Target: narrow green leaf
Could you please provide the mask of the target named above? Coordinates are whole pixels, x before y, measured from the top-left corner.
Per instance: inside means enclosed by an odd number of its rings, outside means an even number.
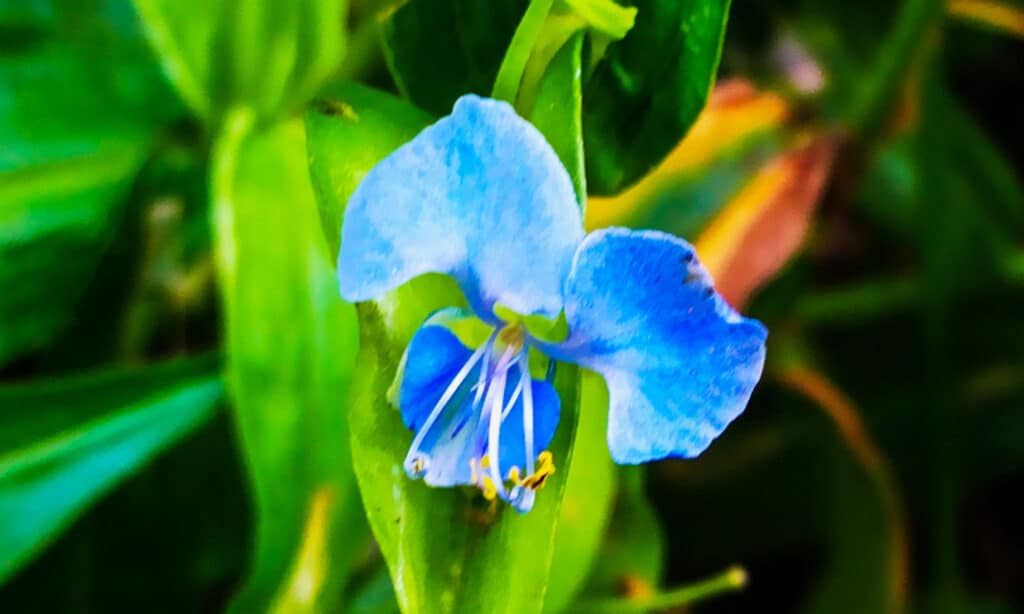
[[[706,103],[716,75],[729,7],[728,0],[633,0],[627,3],[638,8],[635,24],[623,40],[610,45],[585,86],[583,97],[586,101],[583,117],[583,129],[587,152],[587,174],[591,193],[606,195],[618,192],[642,177],[662,159],[685,135]]]
[[[338,66],[344,47],[344,27],[347,3],[343,0],[276,0],[269,2],[258,0],[134,0],[147,28],[149,36],[179,94],[194,112],[212,124],[219,123],[231,107],[253,108],[260,120],[273,118],[307,101]]]
[[[112,233],[111,221],[116,220],[122,209],[122,199],[146,152],[141,143],[128,143],[97,148],[96,154],[7,172],[0,171],[0,285],[4,290],[0,295],[0,364],[20,353],[41,347],[53,339],[70,320],[76,302],[87,284]]]
[[[228,124],[217,149],[214,185],[219,273],[224,294],[228,356],[228,380],[241,442],[252,482],[258,518],[256,544],[250,579],[233,605],[235,611],[323,611],[336,607],[352,562],[366,537],[351,467],[345,398],[358,342],[354,310],[341,301],[317,215],[308,169],[303,124],[297,120],[277,127],[266,134],[247,136],[244,117]]]
[[[223,395],[214,360],[201,359],[127,371],[38,382],[0,388],[0,583],[45,547],[89,505],[164,449],[207,420]]]
[[[564,491],[577,418],[578,373],[575,368],[561,368],[555,380],[563,401],[561,424],[550,448],[560,469],[539,494],[534,510],[522,516],[505,506],[490,507],[474,489],[435,489],[407,478],[401,466],[411,438],[397,410],[386,399],[406,345],[420,323],[437,308],[462,303],[461,295],[448,278],[425,276],[376,301],[359,305],[361,346],[350,409],[354,463],[369,521],[391,573],[398,602],[404,612],[486,611],[491,612],[540,612],[548,579],[561,498]],[[326,220],[339,220],[348,197],[369,167],[352,169],[350,153],[369,143],[374,155],[388,152],[373,120],[363,123],[361,117],[372,117],[373,96],[364,91],[361,101],[350,96],[341,103],[322,104],[307,118],[314,177]],[[579,43],[576,39],[549,80],[549,91],[533,116],[571,168],[578,168],[580,151],[578,129],[573,139],[571,132],[579,123]],[[398,114],[396,101],[387,103],[396,113],[395,121],[409,133],[391,132],[393,150],[414,135],[423,117],[410,109]],[[565,94],[557,105],[554,91]]]

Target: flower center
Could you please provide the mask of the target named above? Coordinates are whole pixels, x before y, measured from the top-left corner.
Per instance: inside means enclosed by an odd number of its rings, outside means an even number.
[[[469,465],[469,482],[478,487],[488,500],[500,499],[510,503],[520,512],[527,512],[534,505],[535,495],[555,469],[552,454],[546,450],[537,455],[534,442],[535,427],[534,422],[533,384],[529,368],[529,350],[526,331],[521,324],[514,323],[493,331],[486,343],[475,351],[452,379],[415,437],[404,464],[407,473],[414,478],[423,477],[430,467],[431,453],[439,447],[438,440],[444,438],[453,441],[461,435],[465,440],[456,456]],[[465,415],[455,427],[451,426],[458,418],[441,419],[445,415],[458,415]],[[513,420],[521,420],[522,429],[514,428]],[[475,370],[476,382],[470,386],[471,375]],[[465,436],[465,429],[470,429],[471,435]],[[522,440],[516,441],[520,432]]]

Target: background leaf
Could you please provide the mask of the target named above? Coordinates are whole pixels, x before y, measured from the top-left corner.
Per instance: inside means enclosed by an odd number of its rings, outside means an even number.
[[[207,420],[222,397],[222,386],[216,374],[216,361],[199,360],[118,372],[31,383],[0,388],[0,513],[0,582],[59,534],[82,510],[161,451]]]
[[[365,534],[351,467],[344,399],[358,343],[354,310],[340,299],[318,219],[309,178],[303,124],[296,120],[261,134],[248,136],[236,122],[220,142],[214,179],[219,272],[224,294],[228,356],[227,376],[242,445],[254,491],[257,511],[257,536],[251,578],[233,606],[239,612],[273,606],[283,611],[315,611],[336,607],[353,561],[360,552]]]
[[[388,66],[401,93],[418,106],[436,115],[448,115],[459,96],[470,92],[487,97],[490,93],[507,47],[528,4],[528,0],[494,0],[484,3],[467,0],[410,0],[403,3],[382,22],[381,29]]]
[[[0,288],[0,363],[49,343],[72,320],[75,305],[96,268],[118,220],[135,175],[146,160],[159,127],[180,113],[139,30],[128,0],[70,2],[44,1],[4,6],[0,13],[0,168]]]
[[[729,0],[638,0],[625,3],[637,8],[635,24],[623,40],[609,46],[584,87],[583,133],[587,152],[587,174],[590,192],[603,195],[614,194],[638,180],[664,158],[686,133],[706,103],[716,75],[729,7]]]
[[[144,20],[152,43],[159,52],[167,73],[184,101],[201,117],[216,125],[228,110],[237,105],[250,108],[262,119],[273,118],[307,101],[336,67],[344,47],[344,22],[347,4],[344,0],[275,0],[266,2],[258,0],[136,0],[135,4]]]

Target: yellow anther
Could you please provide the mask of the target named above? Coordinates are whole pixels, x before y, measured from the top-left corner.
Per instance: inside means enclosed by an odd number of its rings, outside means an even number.
[[[485,469],[489,469],[490,463],[489,456],[483,456],[481,459],[481,468]]]
[[[555,473],[555,468],[552,454],[548,451],[544,451],[538,456],[537,460],[538,466],[534,472],[522,480],[520,484],[532,490],[540,490],[544,485],[548,477]]]
[[[516,465],[510,468],[508,475],[508,480],[518,485],[520,484],[520,470]]]
[[[492,501],[496,498],[497,494],[497,490],[493,482],[490,477],[485,476],[482,481],[483,482],[482,491],[483,495],[487,500]]]
[[[413,467],[414,473],[418,474],[422,472],[424,464],[422,459],[417,458],[413,463]]]

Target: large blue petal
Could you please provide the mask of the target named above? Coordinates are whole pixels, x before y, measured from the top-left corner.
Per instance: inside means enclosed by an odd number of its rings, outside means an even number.
[[[351,301],[369,300],[423,273],[447,273],[456,279],[479,317],[494,323],[493,307],[498,302],[519,313],[557,316],[561,309],[561,290],[574,253],[584,233],[570,177],[545,138],[506,103],[468,95],[457,100],[452,114],[431,126],[375,166],[352,195],[345,212],[338,272],[342,296]]]
[[[613,458],[620,463],[638,463],[671,456],[692,457],[702,452],[744,409],[763,368],[767,330],[759,322],[741,317],[714,290],[709,275],[697,260],[692,246],[680,239],[660,232],[610,228],[591,233],[581,244],[565,287],[565,307],[570,336],[561,344],[547,345],[547,352],[557,358],[572,361],[602,373],[608,385],[610,407],[608,441]]]

